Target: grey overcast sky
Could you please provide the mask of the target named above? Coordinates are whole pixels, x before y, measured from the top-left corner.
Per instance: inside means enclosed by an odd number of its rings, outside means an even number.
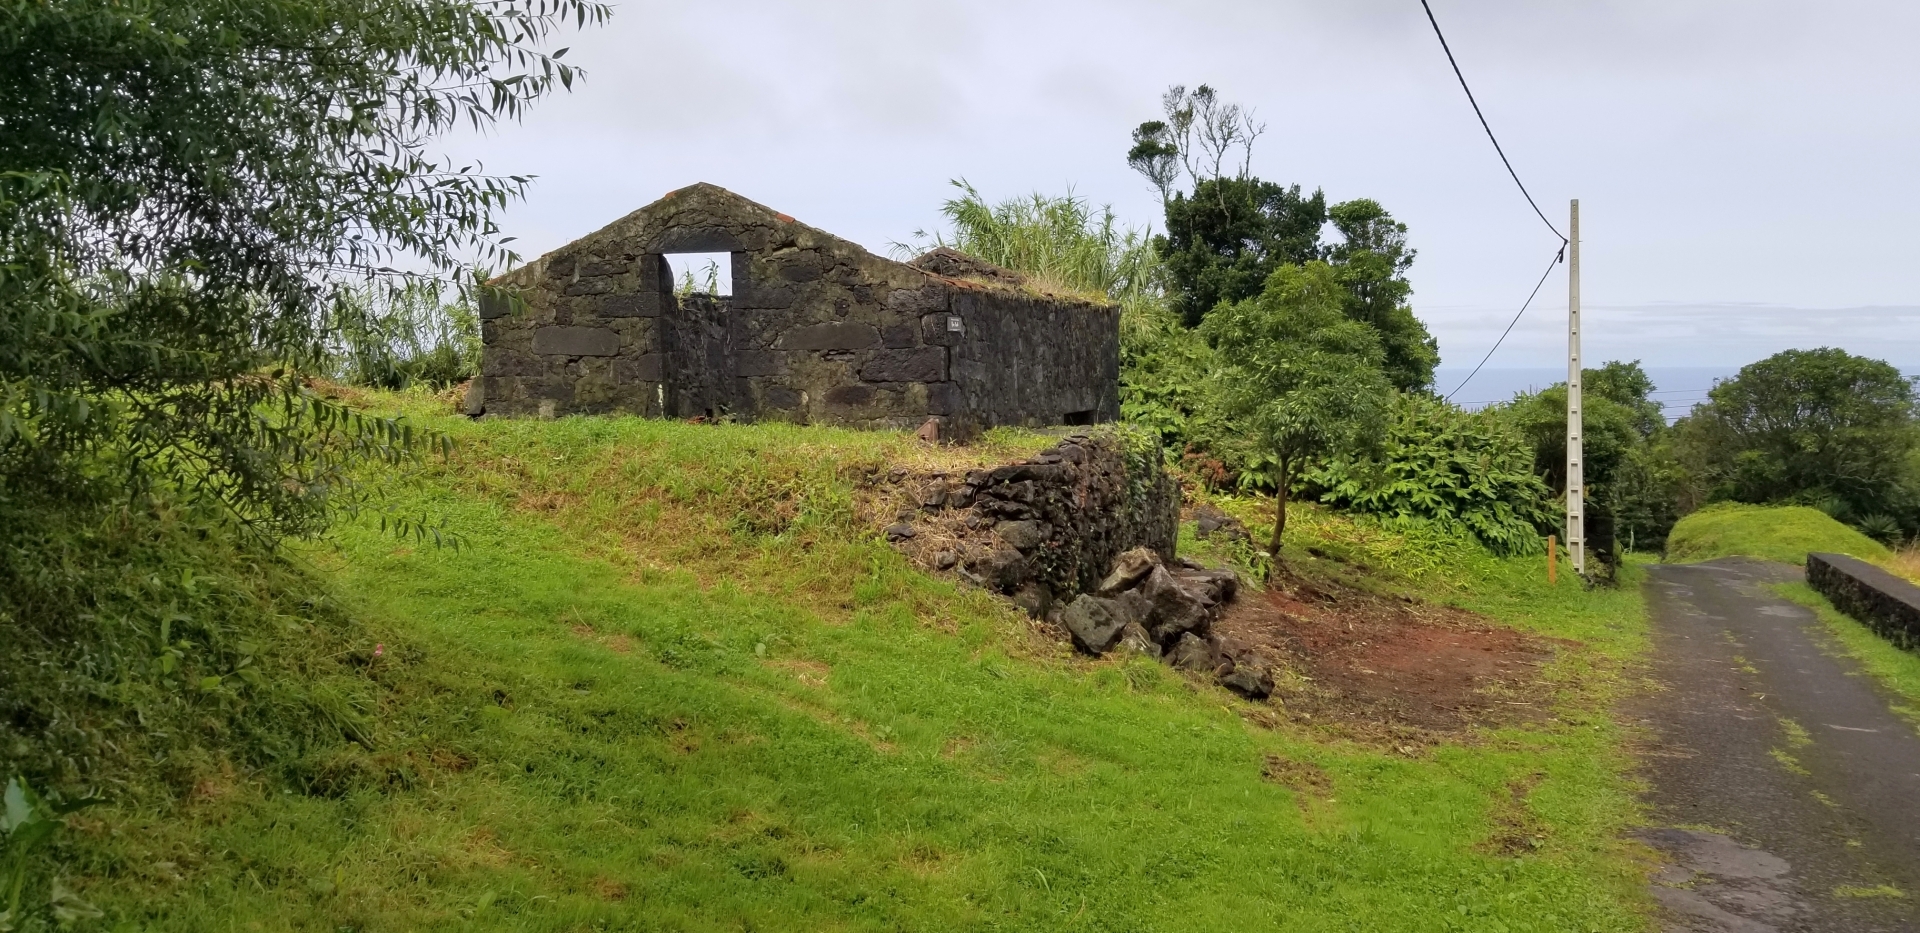
[[[1123,164],[1130,128],[1155,116],[1166,85],[1209,83],[1269,124],[1253,158],[1258,176],[1324,190],[1332,200],[1372,196],[1411,226],[1415,309],[1438,337],[1447,367],[1470,366],[1492,345],[1556,246],[1500,167],[1415,0],[1023,0],[873,0],[624,2],[608,26],[565,39],[588,78],[573,93],[545,101],[525,122],[451,144],[493,171],[538,174],[529,198],[504,216],[524,255],[539,255],[694,181],[711,181],[878,251],[936,223],[949,178],[965,177],[991,198],[1071,189],[1142,227],[1159,223],[1156,194]],[[1582,199],[1588,359],[1640,358],[1655,366],[1734,366],[1785,348],[1833,345],[1903,364],[1920,362],[1920,279],[1913,259],[1920,202],[1920,4],[1905,0],[1431,0],[1506,152],[1550,216],[1563,227],[1568,198]],[[1549,366],[1564,349],[1565,277],[1558,272],[1490,366]]]

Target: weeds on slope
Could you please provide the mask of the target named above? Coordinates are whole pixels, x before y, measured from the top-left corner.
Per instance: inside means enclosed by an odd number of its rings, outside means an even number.
[[[363,670],[375,647],[327,587],[220,516],[179,510],[164,502],[34,502],[0,505],[0,526],[10,529],[0,545],[0,627],[10,642],[0,658],[0,774],[25,776],[34,785],[70,796],[100,795],[158,806],[237,766],[292,774],[311,753],[366,736],[363,714],[375,689]]]

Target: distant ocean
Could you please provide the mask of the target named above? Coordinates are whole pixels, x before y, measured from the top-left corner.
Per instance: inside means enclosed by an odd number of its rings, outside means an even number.
[[[1511,399],[1516,394],[1539,390],[1566,380],[1566,370],[1542,368],[1483,369],[1462,387],[1462,381],[1472,372],[1471,368],[1442,366],[1436,370],[1435,387],[1442,396],[1452,394],[1453,400],[1472,410]],[[1739,367],[1670,367],[1646,366],[1646,371],[1657,387],[1653,397],[1662,403],[1669,422],[1689,414],[1694,405],[1705,400],[1715,382],[1737,375]],[[1910,376],[1920,376],[1920,364],[1901,367]]]

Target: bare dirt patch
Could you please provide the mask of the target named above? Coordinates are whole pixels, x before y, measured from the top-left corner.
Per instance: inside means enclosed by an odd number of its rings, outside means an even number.
[[[1498,626],[1471,612],[1404,601],[1320,581],[1289,579],[1265,592],[1246,592],[1227,609],[1214,631],[1256,646],[1296,676],[1280,679],[1276,693],[1293,719],[1328,726],[1357,739],[1385,741],[1392,745],[1421,744],[1485,726],[1531,720],[1546,712],[1525,702],[1528,687],[1538,682],[1541,665],[1552,657],[1553,643]]]
[[[1264,779],[1300,793],[1316,797],[1330,796],[1332,784],[1324,769],[1311,763],[1290,759],[1277,755],[1268,755],[1263,764],[1262,775]]]
[[[1494,832],[1480,845],[1480,850],[1489,854],[1505,857],[1516,857],[1530,853],[1541,845],[1547,831],[1529,808],[1528,799],[1533,791],[1546,777],[1543,773],[1533,772],[1508,782],[1508,798],[1497,805],[1493,814]]]
[[[1320,767],[1312,763],[1270,754],[1265,759],[1262,769],[1262,779],[1288,789],[1293,795],[1294,801],[1303,818],[1313,822],[1328,813],[1334,801],[1334,787],[1329,775]]]

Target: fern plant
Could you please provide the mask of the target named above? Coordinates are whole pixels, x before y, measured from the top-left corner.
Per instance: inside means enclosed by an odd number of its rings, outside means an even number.
[[[1541,534],[1555,522],[1550,490],[1533,471],[1533,452],[1523,439],[1490,416],[1466,411],[1429,395],[1408,393],[1397,397],[1383,443],[1374,455],[1332,459],[1305,477],[1306,485],[1319,491],[1322,502],[1350,511],[1373,514],[1392,521],[1430,523],[1471,534],[1491,550],[1503,555],[1536,554],[1545,550]]]

